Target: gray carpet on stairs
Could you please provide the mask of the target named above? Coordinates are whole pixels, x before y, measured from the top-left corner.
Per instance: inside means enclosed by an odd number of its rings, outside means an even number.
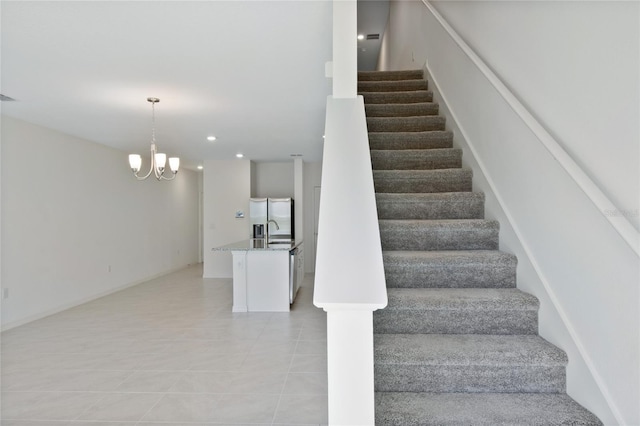
[[[364,96],[389,305],[374,313],[376,425],[601,425],[599,419],[566,395],[566,354],[537,335],[539,300],[517,289],[517,258],[499,250],[499,223],[484,217],[484,195],[472,191],[472,172],[462,167],[462,150],[453,147],[453,135],[446,127],[420,70],[359,73],[358,91]]]

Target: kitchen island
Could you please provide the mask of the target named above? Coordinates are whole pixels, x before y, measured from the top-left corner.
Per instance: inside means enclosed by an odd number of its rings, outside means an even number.
[[[303,245],[290,240],[267,243],[264,239],[248,239],[211,249],[215,251],[231,251],[233,262],[233,312],[288,312],[304,275]]]

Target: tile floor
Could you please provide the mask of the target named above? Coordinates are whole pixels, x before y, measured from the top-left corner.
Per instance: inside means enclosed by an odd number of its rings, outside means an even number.
[[[230,279],[202,279],[202,265],[196,265],[5,332],[1,336],[1,425],[6,426],[68,426],[253,425],[312,425],[327,424],[326,313],[312,305],[313,276],[308,274],[290,313],[231,313],[232,288]]]

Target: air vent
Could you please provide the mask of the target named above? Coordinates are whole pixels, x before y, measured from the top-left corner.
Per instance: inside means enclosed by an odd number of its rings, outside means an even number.
[[[16,100],[8,96],[1,94],[0,95],[0,101],[14,101]]]
[[[378,40],[380,38],[380,34],[367,34],[366,39],[369,40]]]

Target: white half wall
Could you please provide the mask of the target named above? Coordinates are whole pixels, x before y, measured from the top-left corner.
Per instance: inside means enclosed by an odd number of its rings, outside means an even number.
[[[250,238],[249,216],[248,212],[252,181],[251,175],[252,165],[250,160],[239,160],[204,160],[203,189],[203,206],[204,242],[203,255],[204,259],[203,274],[204,278],[231,278],[233,274],[231,252],[212,252],[213,248]],[[236,218],[236,211],[244,211],[244,218]]]
[[[607,425],[640,425],[640,375],[639,258],[606,219],[605,214],[622,214],[638,226],[638,62],[639,48],[638,29],[639,3],[630,2],[435,2],[436,6],[476,52],[582,168],[617,205],[616,212],[600,211],[579,187],[440,24],[421,1],[393,1],[387,38],[388,58],[386,69],[412,69],[427,67],[431,86],[449,128],[454,131],[454,143],[464,149],[463,164],[474,170],[474,189],[487,194],[486,216],[501,221],[500,249],[518,255],[518,287],[541,300],[539,334],[568,353],[567,393],[596,414]]]
[[[3,116],[1,135],[2,204],[1,221],[2,287],[8,289],[9,297],[3,301],[2,322],[4,330],[93,299],[125,287],[198,262],[198,178],[196,172],[181,170],[172,182],[157,182],[154,178],[139,183],[128,168],[127,153],[22,121]]]

